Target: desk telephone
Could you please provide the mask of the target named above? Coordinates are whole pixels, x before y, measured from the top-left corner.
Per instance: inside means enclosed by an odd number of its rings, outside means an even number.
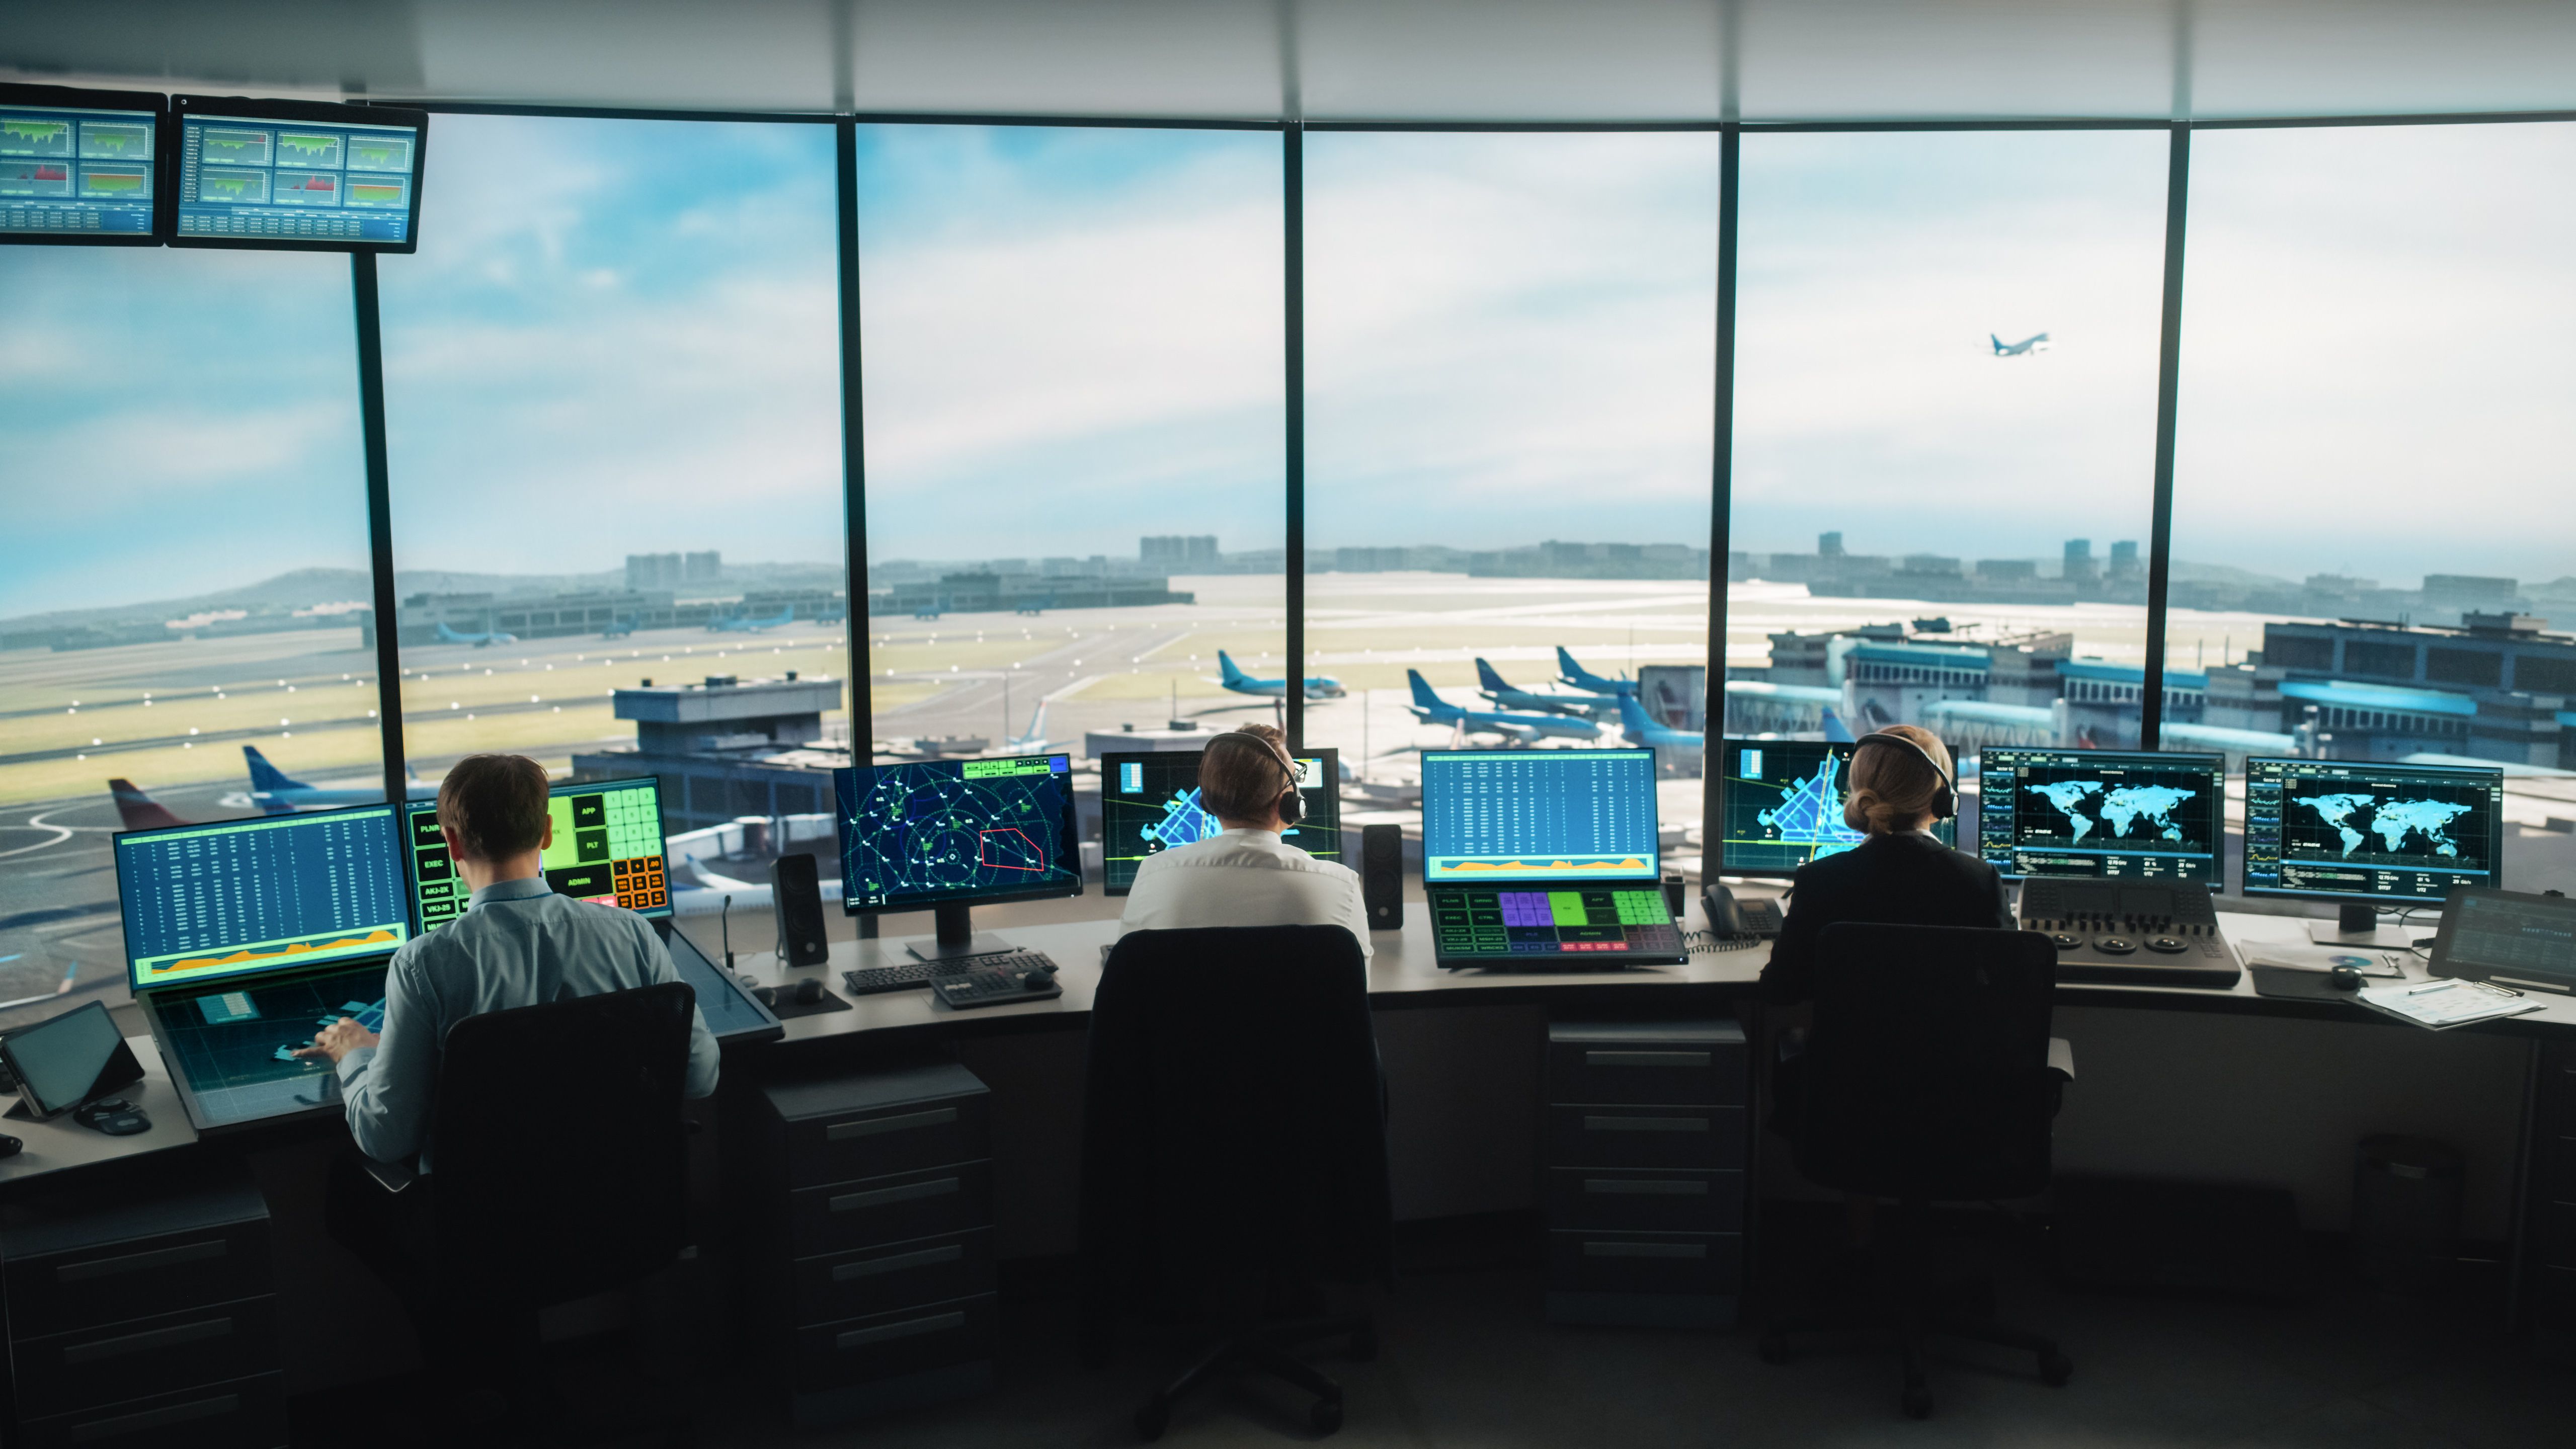
[[[1773,938],[1780,934],[1785,914],[1777,900],[1757,897],[1740,900],[1725,885],[1712,883],[1703,890],[1703,905],[1711,930],[1721,935]]]

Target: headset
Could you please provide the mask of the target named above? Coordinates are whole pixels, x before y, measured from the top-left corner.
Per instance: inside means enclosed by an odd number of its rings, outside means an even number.
[[[1955,818],[1956,813],[1956,786],[1953,778],[1928,751],[1915,741],[1905,736],[1886,732],[1872,732],[1854,741],[1855,758],[1859,747],[1875,742],[1900,746],[1922,758],[1933,770],[1942,788],[1930,805],[1935,820]]]
[[[1212,751],[1216,743],[1236,739],[1256,745],[1285,771],[1287,787],[1278,800],[1278,814],[1283,827],[1294,827],[1304,818],[1305,806],[1299,785],[1300,771],[1292,758],[1277,744],[1263,737],[1240,731],[1230,731],[1216,736],[1208,748]]]

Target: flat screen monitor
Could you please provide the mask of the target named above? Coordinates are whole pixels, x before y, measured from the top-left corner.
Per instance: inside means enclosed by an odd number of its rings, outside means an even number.
[[[158,93],[84,90],[41,85],[0,85],[0,243],[103,245],[157,245],[162,239],[155,226],[158,158],[167,118],[166,100]]]
[[[2225,758],[2218,754],[1986,746],[1980,753],[1978,852],[2007,879],[2057,877],[2221,885],[2225,792]]]
[[[657,778],[647,777],[612,781],[559,784],[548,789],[552,837],[539,858],[544,880],[557,893],[655,918],[673,915],[668,889]],[[435,802],[417,802],[404,806],[412,908],[417,929],[425,934],[464,912],[471,894],[440,831]]]
[[[411,936],[397,807],[380,805],[124,832],[112,837],[131,988],[138,993],[223,979],[250,978],[390,953]]]
[[[1422,762],[1424,877],[1427,882],[1531,882],[1557,880],[1659,880],[1660,870],[1654,750],[1621,748],[1423,751]]]
[[[2433,975],[2491,981],[2514,987],[2535,987],[2576,994],[2576,902],[2558,895],[2538,895],[2469,886],[2447,899],[2431,959]]]
[[[924,761],[835,770],[837,810],[843,852],[844,910],[851,914],[914,910],[1080,895],[1083,883],[1070,757],[1061,753],[1024,756]]]
[[[2504,821],[2502,768],[2258,757],[2247,761],[2244,848],[2240,885],[2243,895],[2394,904],[2440,904],[2454,887],[2501,887]]]
[[[1198,773],[1204,751],[1112,752],[1100,756],[1104,893],[1113,896],[1126,896],[1146,858],[1211,837],[1223,827],[1199,802]],[[1283,839],[1319,859],[1340,861],[1342,845],[1338,811],[1338,752],[1332,748],[1297,754],[1298,785],[1305,807],[1301,821],[1283,833]]]
[[[162,230],[173,246],[412,253],[415,249],[428,118],[426,112],[386,107],[180,95],[171,99],[172,144],[166,146],[161,179]]]
[[[1717,873],[1738,876],[1789,876],[1808,862],[1852,848],[1866,837],[1843,822],[1854,742],[1727,738],[1721,741],[1720,813],[1723,827]],[[1936,821],[1932,831],[1944,844],[1955,844],[1955,821]]]

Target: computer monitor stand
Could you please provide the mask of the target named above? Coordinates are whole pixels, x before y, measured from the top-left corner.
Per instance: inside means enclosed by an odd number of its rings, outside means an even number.
[[[970,908],[962,903],[934,907],[935,937],[910,939],[904,943],[906,951],[917,959],[929,962],[960,960],[971,957],[996,954],[1017,949],[1006,938],[972,931]]]
[[[2430,927],[2407,929],[2377,927],[2377,909],[2368,903],[2341,903],[2336,923],[2311,922],[2308,929],[2312,943],[2320,945],[2403,950],[2411,946],[2419,929],[2429,935]]]

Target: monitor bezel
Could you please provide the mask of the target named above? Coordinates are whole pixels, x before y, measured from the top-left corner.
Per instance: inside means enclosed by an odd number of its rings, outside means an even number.
[[[169,97],[168,115],[174,143],[160,147],[161,172],[156,200],[156,229],[163,234],[164,244],[174,248],[391,254],[416,253],[425,183],[430,112],[413,108],[246,97],[181,94]],[[256,237],[193,237],[180,234],[178,173],[185,123],[192,114],[250,121],[274,120],[307,123],[414,128],[416,135],[404,240],[398,243],[347,239],[304,239]]]
[[[128,839],[174,835],[214,827],[247,825],[268,821],[327,819],[332,816],[379,810],[390,812],[397,832],[397,869],[405,894],[409,895],[408,849],[401,833],[408,823],[404,808],[410,802],[392,800],[335,807],[323,810],[291,810],[113,832],[110,837],[111,865],[118,882],[118,921],[121,935],[126,920],[122,846]],[[268,972],[147,985],[137,979],[130,941],[125,944],[129,993],[138,996],[216,981],[260,980],[306,970],[338,969],[365,961],[365,956],[336,957],[322,962],[283,965]],[[406,899],[404,917],[406,942],[419,934],[413,921],[412,901]]]
[[[411,847],[410,823],[417,813],[435,813],[438,803],[434,799],[402,801],[402,866],[413,937],[425,936],[428,931],[421,918],[415,854]],[[653,789],[657,822],[663,818],[659,792],[660,777],[654,774],[605,780],[550,783],[547,798],[578,793],[594,793],[611,789],[649,786]],[[661,829],[666,901],[662,906],[639,910],[619,906],[647,920],[668,920],[676,917],[676,902],[671,888],[667,829]]]
[[[140,236],[68,235],[0,231],[0,245],[26,245],[148,247],[166,245],[167,238],[164,230],[162,157],[168,153],[172,122],[168,97],[158,92],[134,92],[12,82],[0,84],[0,106],[56,109],[151,112],[155,119],[155,152],[152,160],[154,193],[150,224]]]
[[[2443,905],[2454,891],[2473,889],[2506,890],[2504,865],[2505,821],[2500,804],[2490,820],[2491,867],[2484,882],[2477,886],[2455,885],[2436,896],[2416,896],[2375,893],[2259,888],[2250,884],[2251,844],[2250,815],[2241,835],[2236,887],[2239,897],[2272,900],[2302,900],[2335,905],[2384,903],[2390,906],[2418,908]],[[2504,779],[2502,766],[2411,765],[2401,761],[2323,759],[2277,756],[2248,756],[2245,773],[2249,794],[2254,766],[2258,763],[2331,765],[2366,769],[2375,767],[2487,777],[2500,787]]]
[[[1829,750],[1842,750],[1847,767],[1858,741],[1813,740],[1720,736],[1717,741],[1721,762],[1718,781],[1719,805],[1715,847],[1715,866],[1709,873],[1713,877],[1732,877],[1744,879],[1790,879],[1803,867],[1741,866],[1728,862],[1725,832],[1726,804],[1732,777],[1721,766],[1726,752],[1739,747],[1768,748],[1783,745],[1799,747],[1819,746]],[[1945,821],[1935,821],[1935,839],[1946,824],[1952,838],[1941,843],[1957,849],[1957,835],[1960,824],[1959,792],[1953,791],[1953,815]]]
[[[945,906],[970,907],[1078,897],[1085,893],[1087,872],[1080,863],[1080,812],[1072,782],[1071,751],[1046,751],[1038,754],[999,756],[961,756],[834,768],[833,816],[842,865],[842,907],[844,916],[876,916],[933,911]],[[850,855],[854,835],[848,804],[857,798],[856,778],[859,773],[933,763],[963,763],[986,759],[1041,759],[1065,759],[1063,838],[1078,852],[1069,881],[1020,891],[955,895],[945,899],[906,900],[876,905],[857,905],[852,899],[855,876]]]
[[[1111,771],[1117,762],[1181,756],[1203,759],[1205,748],[1185,751],[1109,751],[1096,756],[1101,781],[1103,865],[1101,875],[1101,889],[1104,896],[1122,898],[1132,893],[1132,883],[1114,886],[1109,879],[1106,808],[1111,791]],[[1290,751],[1291,758],[1313,758],[1322,761],[1326,782],[1317,789],[1300,791],[1310,797],[1322,795],[1331,799],[1333,810],[1332,828],[1336,836],[1340,836],[1339,747],[1320,747]],[[1340,857],[1349,853],[1336,843],[1336,862],[1346,864]]]
[[[2081,881],[2113,878],[2098,876],[2039,876],[2017,873],[1984,857],[1983,817],[1988,808],[1989,793],[1985,788],[1985,756],[1994,751],[2140,757],[2199,762],[2218,776],[2221,794],[2217,808],[2210,872],[2200,880],[2174,883],[2204,885],[2214,896],[2225,886],[2226,805],[2223,788],[2227,774],[2225,753],[2206,751],[2172,751],[2079,746],[2003,745],[1980,747],[1977,753],[1979,785],[1976,828],[1973,837],[1978,847],[1974,854],[2009,883],[2036,879]],[[2124,882],[2139,883],[2128,877],[2119,877]],[[2104,852],[2132,855],[2136,852]]]
[[[1643,759],[1647,764],[1650,798],[1656,810],[1652,870],[1645,876],[1594,877],[1602,881],[1652,883],[1661,880],[1664,868],[1664,853],[1661,841],[1660,792],[1654,788],[1660,781],[1658,751],[1650,746],[1580,747],[1567,750],[1491,748],[1427,749],[1418,751],[1421,784],[1424,790],[1424,827],[1419,878],[1425,886],[1471,884],[1453,880],[1436,880],[1430,875],[1432,855],[1427,829],[1430,764],[1435,757],[1500,756],[1516,758],[1559,754],[1596,759],[1605,756],[1625,756]],[[1485,881],[1490,884],[1533,885],[1544,884],[1544,880]]]

